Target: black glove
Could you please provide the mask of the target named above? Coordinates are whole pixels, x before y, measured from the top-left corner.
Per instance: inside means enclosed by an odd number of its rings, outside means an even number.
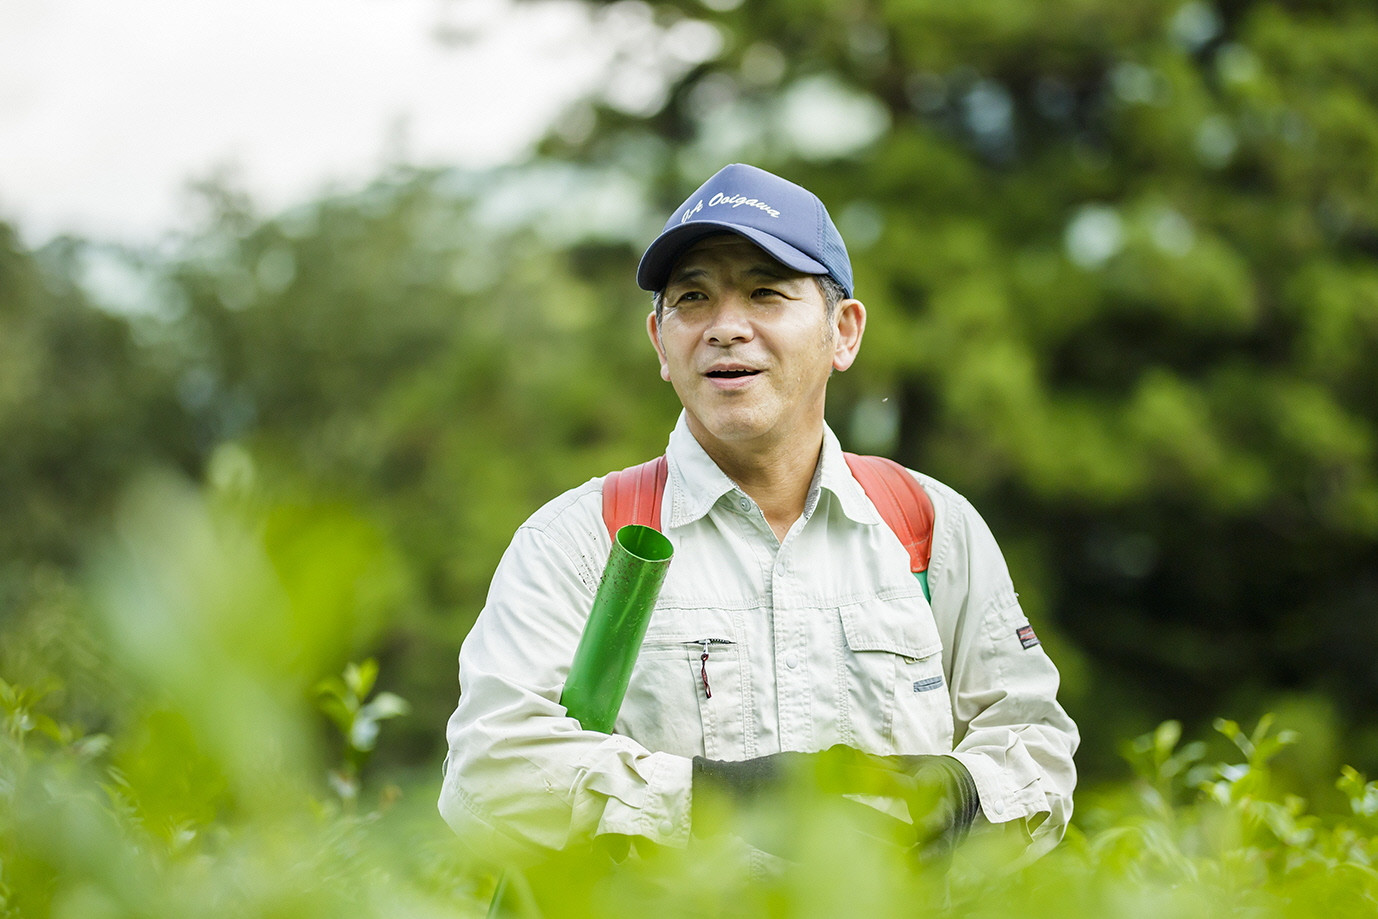
[[[692,833],[701,837],[715,836],[729,827],[759,849],[786,857],[796,840],[792,826],[801,815],[790,816],[793,802],[785,799],[790,791],[814,790],[838,796],[831,808],[850,831],[907,849],[914,843],[914,827],[872,807],[840,796],[851,793],[895,794],[895,773],[887,767],[879,767],[858,751],[840,745],[819,753],[782,752],[742,761],[722,761],[693,757],[691,800]],[[759,807],[758,819],[739,820],[741,809]]]
[[[955,848],[965,837],[980,810],[978,790],[968,769],[958,759],[943,755],[910,755],[902,756],[877,757],[908,778],[911,783],[904,797],[915,829],[915,854],[923,863],[946,863]]]
[[[741,804],[781,793],[791,782],[810,783],[825,793],[837,795],[862,794],[896,797],[905,801],[914,827],[905,829],[909,843],[924,862],[945,859],[966,833],[980,808],[977,790],[969,771],[955,758],[939,755],[881,756],[867,754],[841,744],[819,753],[782,752],[742,761],[720,761],[693,757],[692,816],[696,834],[712,833],[721,819],[711,811],[714,797],[722,797]],[[894,838],[895,832],[878,821],[896,822],[876,810],[857,804],[869,814],[871,834]]]

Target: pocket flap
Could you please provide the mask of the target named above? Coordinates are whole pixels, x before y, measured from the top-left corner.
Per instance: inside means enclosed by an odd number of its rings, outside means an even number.
[[[688,642],[700,642],[706,639],[716,642],[735,643],[739,640],[738,629],[731,614],[727,611],[711,608],[681,608],[672,607],[655,609],[643,640],[643,644],[678,644]]]
[[[915,659],[923,659],[941,653],[942,645],[931,612],[919,598],[873,599],[841,607],[839,612],[847,644],[852,651],[884,651]]]

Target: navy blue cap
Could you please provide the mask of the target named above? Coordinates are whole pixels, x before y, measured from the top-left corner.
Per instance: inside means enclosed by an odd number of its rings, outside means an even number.
[[[703,237],[726,231],[744,236],[787,267],[808,274],[829,274],[850,297],[854,288],[851,266],[844,242],[819,198],[804,188],[752,165],[734,164],[721,169],[684,201],[643,255],[637,271],[637,284],[644,290],[659,291],[665,288],[671,269],[685,249]]]

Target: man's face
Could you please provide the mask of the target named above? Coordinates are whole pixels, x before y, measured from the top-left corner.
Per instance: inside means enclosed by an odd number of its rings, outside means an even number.
[[[708,237],[689,248],[673,267],[666,287],[662,319],[648,318],[648,329],[660,360],[662,378],[672,383],[687,412],[690,429],[711,454],[715,445],[761,450],[792,442],[804,446],[821,434],[826,384],[831,371],[849,368],[859,346],[865,311],[856,300],[842,300],[830,321],[818,280],[783,266],[743,236],[726,234]]]

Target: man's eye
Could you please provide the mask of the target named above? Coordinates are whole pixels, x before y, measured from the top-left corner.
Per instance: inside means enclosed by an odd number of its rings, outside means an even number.
[[[778,291],[767,288],[758,288],[753,292],[752,296],[756,298],[771,297],[780,297],[781,295]]]

